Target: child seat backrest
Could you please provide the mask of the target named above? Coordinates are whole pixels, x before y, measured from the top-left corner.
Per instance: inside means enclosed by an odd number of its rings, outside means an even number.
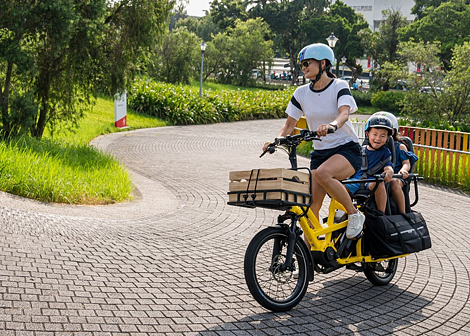
[[[402,189],[404,194],[405,200],[405,212],[409,213],[410,211],[411,213],[411,209],[410,194],[409,196],[410,190],[410,179],[408,179],[408,183],[404,185]],[[399,143],[403,143],[407,148],[408,151],[414,153],[413,143],[412,141],[409,137],[403,136],[402,136]],[[394,203],[392,198],[391,205],[391,210],[392,214],[397,214],[398,210],[395,203]],[[415,168],[416,161],[410,160],[410,173],[413,173]],[[388,198],[391,199],[391,197]]]

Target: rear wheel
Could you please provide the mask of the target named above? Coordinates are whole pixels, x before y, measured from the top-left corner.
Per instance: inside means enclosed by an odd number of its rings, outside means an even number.
[[[286,269],[287,232],[285,228],[270,227],[260,232],[253,238],[248,247],[245,255],[244,266],[245,279],[248,287],[255,300],[264,307],[275,312],[289,310],[299,303],[305,294],[307,289],[311,270],[308,253],[310,253],[302,240],[298,239],[295,244],[293,256],[292,268]]]
[[[398,258],[390,259],[379,262],[366,263],[367,268],[364,273],[368,280],[373,284],[377,286],[383,286],[389,284],[395,275],[397,269],[398,263]]]

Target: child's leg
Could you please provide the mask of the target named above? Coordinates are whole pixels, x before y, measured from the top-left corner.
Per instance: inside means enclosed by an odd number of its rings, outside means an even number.
[[[397,206],[400,213],[405,213],[405,199],[404,194],[402,189],[403,187],[403,183],[401,180],[397,178],[393,178],[390,183],[392,196]]]
[[[386,208],[387,199],[387,195],[384,183],[380,183],[376,191],[375,192],[375,199],[378,210],[385,212]],[[375,183],[369,183],[369,187],[368,185],[369,190],[370,190],[374,189]]]

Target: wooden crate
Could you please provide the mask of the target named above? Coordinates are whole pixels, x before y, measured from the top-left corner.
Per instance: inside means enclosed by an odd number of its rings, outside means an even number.
[[[252,171],[238,171],[230,172],[229,195],[229,204],[243,206],[257,206],[273,208],[299,205],[304,206],[310,203],[311,196],[310,192],[310,174],[306,172],[290,170],[283,168],[276,168],[274,169],[256,169]],[[257,195],[254,199],[252,195]]]

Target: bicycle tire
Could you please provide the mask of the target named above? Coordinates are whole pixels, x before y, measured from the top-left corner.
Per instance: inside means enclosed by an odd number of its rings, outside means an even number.
[[[377,286],[383,286],[389,284],[394,277],[396,273],[398,264],[398,258],[394,258],[396,259],[391,259],[385,260],[381,262],[382,266],[385,270],[385,272],[382,272],[371,269],[364,270],[364,273],[367,279],[373,284]],[[369,265],[373,266],[377,263],[368,263]]]
[[[259,304],[265,308],[274,312],[281,312],[290,310],[298,304],[305,295],[312,270],[309,264],[309,251],[304,242],[300,239],[296,241],[294,249],[294,257],[296,270],[298,270],[298,277],[295,276],[294,270],[281,271],[279,267],[285,259],[285,252],[287,248],[287,229],[278,227],[269,227],[259,232],[251,241],[246,251],[244,261],[244,268],[245,280],[249,290],[252,295]],[[276,243],[276,238],[279,243],[281,249],[278,253],[274,254],[274,247]]]

